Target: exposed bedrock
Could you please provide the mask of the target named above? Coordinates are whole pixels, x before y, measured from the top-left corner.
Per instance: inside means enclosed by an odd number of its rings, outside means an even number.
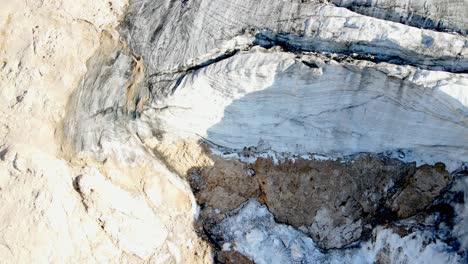
[[[369,236],[373,227],[412,216],[428,207],[449,183],[451,179],[443,164],[439,163],[433,166],[425,165],[418,167],[413,163],[406,163],[393,159],[383,158],[373,155],[363,154],[346,161],[338,160],[334,161],[306,160],[299,159],[295,161],[288,160],[275,165],[271,159],[260,158],[250,166],[237,161],[216,160],[212,167],[191,170],[191,181],[198,203],[203,207],[202,216],[208,229],[228,212],[238,207],[249,199],[254,198],[265,204],[279,222],[298,227],[311,236],[318,246],[326,249],[343,247]]]
[[[348,8],[355,12],[387,20],[404,23],[412,26],[443,31],[452,31],[461,33],[466,35],[468,31],[468,22],[467,18],[468,10],[468,1],[464,0],[374,0],[331,0],[332,3],[338,6]]]

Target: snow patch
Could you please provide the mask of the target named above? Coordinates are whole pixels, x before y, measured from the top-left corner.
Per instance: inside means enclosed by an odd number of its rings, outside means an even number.
[[[323,252],[317,247],[312,239],[299,230],[287,225],[276,223],[272,215],[266,207],[253,198],[242,205],[234,214],[227,218],[217,227],[215,232],[221,235],[224,241],[223,249],[227,250],[232,247],[255,262],[261,264],[266,263],[353,263],[357,264],[368,263],[373,263],[384,258],[392,263],[462,263],[463,260],[444,243],[434,238],[430,232],[418,231],[402,238],[391,230],[379,227],[374,230],[374,237],[373,241],[364,242],[353,248]]]

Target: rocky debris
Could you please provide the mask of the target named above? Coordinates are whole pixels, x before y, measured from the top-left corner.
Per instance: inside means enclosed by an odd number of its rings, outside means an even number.
[[[355,247],[343,249],[333,249],[323,252],[317,247],[310,237],[301,231],[284,224],[277,223],[265,205],[261,205],[258,201],[251,199],[238,208],[229,213],[223,221],[212,230],[222,247],[223,252],[230,252],[234,250],[246,256],[258,264],[281,263],[378,263],[378,261],[393,263],[463,263],[463,258],[453,252],[430,231],[414,231],[407,234],[397,234],[390,228],[379,227],[373,230],[370,241],[362,243],[359,247]]]
[[[212,167],[197,168],[192,169],[189,173],[191,186],[196,196],[198,204],[207,205],[212,209],[216,209],[223,213],[227,212],[240,206],[240,204],[252,197],[258,197],[260,194],[259,181],[248,176],[249,166],[244,163],[232,160],[227,160],[213,156],[214,164]]]
[[[234,250],[231,250],[227,251],[221,251],[217,252],[216,259],[217,262],[223,264],[253,264],[254,262],[250,260],[249,259],[238,252]]]
[[[433,166],[425,165],[418,168],[414,175],[406,181],[406,186],[400,193],[396,195],[391,204],[392,211],[397,212],[397,217],[402,218],[406,218],[425,208],[432,202],[434,198],[441,194],[442,190],[446,188],[451,178],[445,169],[445,165],[441,163],[438,163]]]
[[[185,178],[189,171],[195,168],[210,167],[212,166],[214,162],[209,154],[209,147],[205,144],[199,144],[199,140],[195,138],[188,138],[180,140],[164,139],[166,140],[156,140],[153,138],[147,138],[144,143],[158,158],[162,160],[174,171],[180,176]]]
[[[395,160],[382,160],[372,156],[363,155],[345,164],[338,161],[300,161],[281,163],[275,167],[271,160],[258,159],[254,166],[257,172],[264,198],[264,202],[279,221],[298,226],[305,226],[309,228],[309,232],[319,246],[326,248],[339,248],[347,245],[366,235],[375,224],[408,217],[425,208],[433,201],[450,182],[450,177],[443,164],[438,164],[434,166],[424,165],[417,168],[414,163],[408,164]]]
[[[378,157],[374,155],[362,154],[350,160],[290,160],[276,164],[270,159],[258,158],[252,167],[239,161],[215,158],[213,167],[199,168],[191,172],[191,182],[197,201],[202,207],[202,219],[209,228],[216,225],[225,214],[251,198],[255,198],[267,206],[277,221],[301,228],[314,239],[318,246],[327,249],[344,247],[362,239],[366,239],[376,225],[412,216],[428,207],[449,183],[451,179],[443,164],[416,166],[415,163],[405,163],[398,160]],[[249,176],[248,171],[253,168],[256,176]]]

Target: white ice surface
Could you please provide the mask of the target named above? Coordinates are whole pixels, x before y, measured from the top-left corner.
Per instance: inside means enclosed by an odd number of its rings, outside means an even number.
[[[237,55],[188,74],[175,91],[156,111],[151,108],[144,112],[142,120],[155,123],[159,128],[172,134],[201,136],[220,146],[235,149],[267,143],[272,151],[296,154],[319,153],[332,157],[363,152],[381,152],[403,150],[405,160],[423,163],[445,162],[451,170],[468,160],[468,78],[462,74],[451,74],[386,64],[342,65],[335,62],[326,63],[313,56],[307,59],[317,64],[318,68],[309,68],[291,53],[255,50]]]

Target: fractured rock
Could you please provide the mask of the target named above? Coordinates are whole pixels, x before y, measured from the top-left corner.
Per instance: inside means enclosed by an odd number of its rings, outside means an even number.
[[[439,195],[441,192],[447,185],[450,180],[450,176],[445,169],[445,165],[441,163],[438,163],[434,166],[424,165],[418,168],[415,174],[409,180],[406,187],[394,199],[391,205],[393,211],[397,212],[398,218],[406,218],[414,214],[418,211],[421,210],[431,202],[435,196]]]
[[[253,264],[254,262],[250,260],[249,259],[238,252],[234,250],[231,250],[227,251],[222,251],[218,252],[216,258],[217,262],[224,264]]]
[[[222,212],[226,212],[238,207],[249,198],[256,197],[260,194],[259,184],[257,180],[253,179],[247,175],[248,165],[241,162],[214,157],[215,162],[213,167],[202,168],[197,171],[192,171],[191,184],[196,195],[198,204],[207,204],[214,209],[218,209]]]
[[[367,237],[375,225],[409,217],[426,208],[450,182],[450,177],[443,164],[427,165],[416,167],[415,163],[405,163],[398,160],[364,154],[347,160],[287,160],[278,164],[267,158],[258,158],[252,167],[255,171],[255,176],[249,176],[245,173],[251,167],[239,161],[216,158],[213,166],[192,171],[192,183],[198,203],[203,206],[202,217],[209,229],[223,219],[225,213],[238,207],[249,198],[255,198],[268,207],[278,221],[304,229],[321,248],[341,248]]]
[[[319,245],[325,248],[339,248],[359,239],[376,223],[390,221],[399,218],[406,218],[427,207],[443,188],[448,185],[450,177],[443,164],[432,166],[426,165],[416,168],[414,163],[406,164],[396,160],[384,160],[367,155],[363,155],[352,161],[343,163],[339,161],[287,161],[276,166],[268,159],[258,159],[254,166],[259,176],[264,202],[269,208],[279,221],[298,226],[309,226],[309,233]],[[389,203],[393,206],[389,209],[384,203]],[[394,198],[393,193],[399,194]],[[426,191],[417,191],[421,189]]]

